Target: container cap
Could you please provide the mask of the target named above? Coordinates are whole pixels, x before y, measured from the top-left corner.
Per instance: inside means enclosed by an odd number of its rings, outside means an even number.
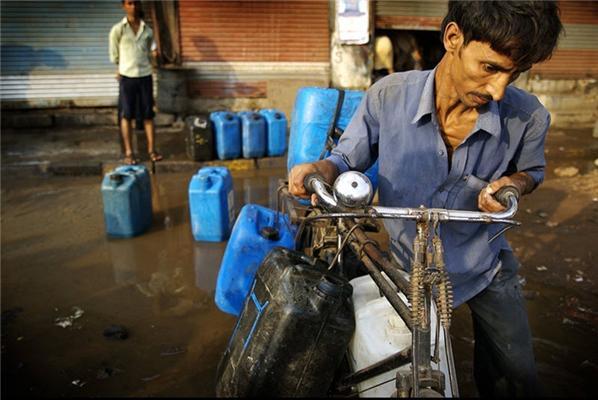
[[[279,240],[280,235],[278,229],[277,229],[273,227],[267,226],[263,228],[262,228],[260,232],[261,236],[268,240],[275,241]]]

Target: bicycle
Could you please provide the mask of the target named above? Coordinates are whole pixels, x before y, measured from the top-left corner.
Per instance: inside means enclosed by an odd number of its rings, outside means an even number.
[[[439,235],[439,224],[454,221],[473,223],[502,223],[507,225],[490,240],[494,240],[508,229],[520,224],[512,219],[517,212],[519,193],[515,186],[503,187],[494,196],[507,210],[498,213],[430,208],[406,208],[370,206],[373,195],[372,185],[367,177],[359,172],[350,171],[338,176],[330,193],[328,186],[320,176],[310,175],[304,178],[304,185],[309,193],[315,193],[318,199],[318,206],[304,208],[297,206],[283,184],[279,189],[279,198],[284,198],[287,211],[292,222],[299,225],[296,241],[297,249],[327,262],[330,269],[337,267],[343,275],[344,248],[348,246],[361,262],[376,285],[411,332],[411,346],[371,365],[341,377],[332,388],[332,392],[353,395],[358,394],[355,387],[373,377],[399,368],[395,378],[397,390],[392,394],[398,397],[458,397],[459,393],[449,332],[452,309],[452,289],[444,263],[442,242]],[[385,218],[411,220],[416,223],[416,235],[413,245],[414,254],[409,279],[405,275],[406,269],[395,260],[385,256],[377,243],[370,239],[365,232],[375,230],[376,225],[371,222]],[[435,337],[433,343],[431,328],[435,324]],[[441,368],[441,356],[444,356],[444,368]],[[442,342],[445,352],[439,354]]]

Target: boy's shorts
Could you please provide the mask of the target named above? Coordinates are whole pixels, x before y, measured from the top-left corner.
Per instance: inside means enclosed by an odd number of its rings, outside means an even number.
[[[122,107],[122,117],[128,120],[132,120],[140,117],[145,120],[154,118],[154,113],[153,108],[154,104],[153,95],[153,88],[152,75],[138,78],[132,78],[121,76],[119,90],[120,100],[120,107]]]

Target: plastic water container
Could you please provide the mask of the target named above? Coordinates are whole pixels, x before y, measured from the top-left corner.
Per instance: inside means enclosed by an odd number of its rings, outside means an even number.
[[[249,292],[257,270],[267,253],[273,248],[278,246],[288,248],[294,248],[294,237],[296,233],[296,226],[290,224],[287,216],[280,213],[276,222],[276,211],[254,204],[246,204],[241,210],[234,226],[223,256],[216,285],[215,302],[219,309],[227,313],[239,316],[245,300]]]
[[[265,118],[266,122],[267,150],[267,155],[271,157],[283,155],[287,149],[287,120],[283,112],[275,109],[263,109],[258,112]]]
[[[266,123],[264,117],[258,113],[249,111],[238,112],[238,114],[241,119],[242,145],[242,154],[243,158],[248,158],[263,157],[266,153]]]
[[[191,178],[188,189],[192,233],[195,241],[203,241],[218,242],[228,239],[234,220],[234,198],[232,178],[229,170],[225,167],[203,167]]]
[[[297,164],[318,161],[325,148],[329,127],[333,123],[340,92],[335,89],[315,87],[305,87],[298,90],[292,116],[287,164],[288,172]],[[345,90],[343,102],[335,127],[344,131],[348,125],[357,109],[364,95],[364,91]],[[376,190],[378,182],[378,160],[365,172]],[[327,157],[330,153],[326,151],[323,158]]]
[[[239,158],[241,155],[241,123],[239,118],[236,114],[226,111],[218,111],[210,113],[210,120],[213,125],[213,129],[216,146],[217,157],[222,160]]]
[[[219,367],[216,391],[218,397],[324,397],[342,360],[354,329],[353,311],[350,300],[352,289],[347,280],[327,271],[327,265],[321,261],[298,252],[282,248],[274,248],[267,256],[259,268],[249,296],[234,330]]]
[[[108,235],[119,237],[129,237],[137,235],[148,229],[152,223],[151,185],[148,170],[143,166],[132,165],[130,166],[119,166],[113,171],[106,174],[103,179],[101,188],[103,203],[105,226]]]
[[[371,277],[367,275],[353,279],[350,283],[353,288],[353,300],[355,316],[355,331],[349,347],[349,360],[353,371],[360,370],[384,359],[411,346],[411,332],[386,298],[380,295],[380,290]],[[410,363],[401,367],[373,377],[357,385],[359,391],[369,388],[373,388],[361,393],[360,397],[390,397],[396,389],[396,384],[394,380],[376,387],[375,386],[395,378],[398,371],[410,372]],[[440,369],[448,378],[448,361],[444,337],[440,334],[440,361],[439,365],[432,363],[432,367]],[[436,328],[436,308],[432,304],[431,321],[431,332],[434,333]],[[452,397],[451,389],[447,378],[445,397]],[[406,302],[406,297],[399,291],[400,298]],[[433,347],[435,342],[435,336],[433,333],[431,339]],[[387,281],[394,286],[390,280]]]
[[[187,155],[191,160],[198,161],[208,161],[214,159],[214,143],[212,127],[207,115],[194,115],[186,118],[185,122],[187,131],[185,137]]]

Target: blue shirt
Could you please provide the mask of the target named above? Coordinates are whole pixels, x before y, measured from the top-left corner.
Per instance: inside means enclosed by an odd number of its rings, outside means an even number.
[[[392,207],[428,207],[467,210],[478,210],[477,199],[479,192],[490,182],[519,171],[527,172],[537,185],[544,179],[544,142],[550,123],[550,115],[535,96],[512,86],[507,87],[504,97],[500,102],[491,101],[478,109],[479,115],[474,128],[454,151],[449,171],[446,146],[441,136],[435,110],[434,91],[434,70],[428,71],[412,71],[392,74],[379,81],[368,90],[353,118],[329,158],[341,173],[350,170],[364,171],[379,159],[379,200],[381,205]],[[501,249],[511,250],[504,235],[490,243],[489,239],[503,227],[498,224],[481,224],[451,222],[441,224],[441,237],[443,241],[446,265],[454,290],[454,308],[468,300],[487,287],[500,267],[498,256]],[[406,268],[410,268],[415,227],[414,221],[385,220],[392,250]]]

